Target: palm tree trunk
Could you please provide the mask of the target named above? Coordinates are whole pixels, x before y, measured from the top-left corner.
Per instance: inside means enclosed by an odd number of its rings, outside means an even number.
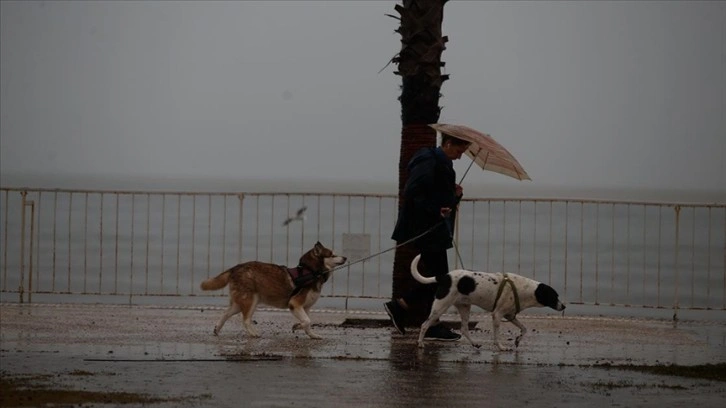
[[[402,77],[402,92],[400,97],[402,126],[398,192],[400,209],[403,204],[403,189],[408,178],[407,165],[414,153],[423,147],[436,145],[436,132],[426,125],[438,122],[440,112],[439,101],[441,85],[449,76],[441,74],[441,69],[444,65],[440,58],[448,38],[442,36],[443,7],[447,0],[403,0],[402,5],[396,5],[395,9],[400,15],[400,26],[397,31],[401,36],[402,47],[400,53],[392,61],[398,65],[398,70],[394,73]],[[410,273],[410,264],[416,253],[411,244],[397,248],[394,258],[392,290],[394,298],[399,297],[415,283]],[[409,320],[409,324],[420,325],[427,317],[422,313],[412,313]]]

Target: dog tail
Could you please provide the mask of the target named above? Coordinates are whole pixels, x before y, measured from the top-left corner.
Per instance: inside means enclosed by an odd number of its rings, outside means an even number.
[[[411,274],[417,281],[421,283],[428,284],[436,282],[436,277],[424,277],[419,273],[417,267],[421,256],[419,253],[413,260],[411,264]]]
[[[221,273],[215,277],[204,280],[200,285],[201,289],[206,291],[209,290],[216,290],[224,288],[228,284],[229,278],[233,268],[231,268]]]

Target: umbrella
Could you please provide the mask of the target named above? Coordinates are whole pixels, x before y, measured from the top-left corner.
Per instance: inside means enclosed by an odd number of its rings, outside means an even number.
[[[509,176],[519,180],[532,180],[516,159],[501,145],[497,142],[489,135],[463,125],[442,124],[440,123],[428,125],[438,132],[471,142],[471,144],[465,153],[473,159],[472,164],[475,162],[483,169],[495,172]],[[462,178],[463,179],[471,166],[471,164]]]

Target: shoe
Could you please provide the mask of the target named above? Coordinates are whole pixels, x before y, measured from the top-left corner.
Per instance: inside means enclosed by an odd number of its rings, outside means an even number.
[[[458,341],[461,337],[461,335],[442,325],[443,324],[439,324],[434,326],[429,327],[426,332],[424,338],[425,340],[442,341],[450,342],[451,341]]]
[[[405,311],[401,305],[397,301],[394,300],[384,303],[384,308],[391,320],[394,326],[401,335],[405,334],[405,324],[404,326]]]

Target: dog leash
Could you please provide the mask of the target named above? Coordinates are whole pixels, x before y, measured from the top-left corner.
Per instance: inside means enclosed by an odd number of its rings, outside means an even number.
[[[464,263],[460,253],[459,250],[457,243],[450,231],[451,240],[452,238],[452,243],[454,248],[460,264],[462,269],[466,269],[464,265]]]
[[[445,219],[443,219],[422,233],[404,242],[387,249],[356,260],[351,262],[346,263],[333,268],[328,271],[330,274],[336,270],[344,268],[367,260],[391,251],[403,246],[409,244],[431,232],[445,222]],[[458,255],[458,249],[457,252]]]
[[[424,236],[432,231],[444,222],[446,220],[442,220],[422,233],[404,242],[387,249],[345,264],[343,264],[329,270],[329,274],[335,271],[367,260],[406,245]],[[515,316],[521,311],[520,303],[516,287],[506,273],[504,273],[502,282],[500,284],[497,294],[495,298],[494,307],[495,308],[503,292],[504,286],[508,283],[512,290],[515,302]],[[463,268],[463,262],[455,241],[452,235],[452,241]]]

